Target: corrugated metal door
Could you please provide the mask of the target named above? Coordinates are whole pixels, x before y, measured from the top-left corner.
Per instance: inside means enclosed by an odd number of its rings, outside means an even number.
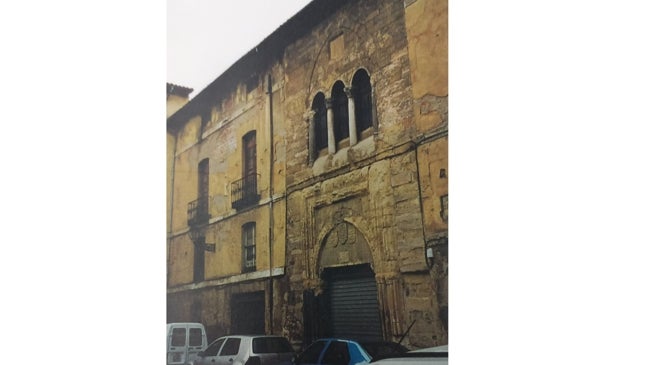
[[[376,283],[374,275],[368,264],[344,268],[328,269],[327,272],[329,308],[330,330],[333,337],[349,338],[364,341],[383,340]]]

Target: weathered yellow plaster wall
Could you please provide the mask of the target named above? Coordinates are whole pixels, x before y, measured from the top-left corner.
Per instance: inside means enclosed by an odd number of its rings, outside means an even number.
[[[173,171],[175,156],[175,142],[176,140],[173,134],[168,132],[166,136],[166,189],[167,197],[166,204],[167,202],[166,209],[167,213],[166,216],[167,224],[166,222],[167,231],[170,232],[171,230],[171,226],[172,198],[173,194],[172,193],[173,176],[174,170]]]
[[[273,195],[283,194],[286,190],[286,148],[287,124],[285,119],[284,102],[284,88],[280,88],[279,90],[273,92],[273,149]],[[281,221],[284,222],[284,215]],[[282,228],[284,229],[284,223]]]
[[[169,117],[177,111],[184,105],[188,102],[188,98],[177,95],[172,94],[168,94],[167,99],[166,105],[167,111],[167,118]]]
[[[405,21],[408,40],[408,44],[414,98],[418,99],[427,94],[431,94],[435,96],[448,96],[448,7],[447,0],[418,0],[405,7]]]
[[[448,138],[444,137],[433,141],[422,146],[418,150],[418,159],[421,182],[422,199],[424,218],[426,239],[431,239],[434,233],[445,232],[448,228],[448,223],[443,220],[441,216],[441,196],[448,194],[448,177],[441,177],[440,174],[441,169],[444,169],[444,173],[448,176],[449,172],[448,163]]]
[[[215,252],[205,251],[205,280],[217,279],[242,274],[242,225],[248,222],[256,222],[256,271],[267,270],[269,266],[269,202],[270,152],[273,147],[273,186],[275,196],[284,194],[285,147],[282,102],[282,85],[276,85],[273,102],[275,146],[271,147],[268,99],[266,94],[261,92],[262,83],[258,88],[247,92],[241,84],[228,98],[216,103],[206,114],[208,119],[203,121],[199,115],[192,118],[179,130],[174,164],[175,172],[172,241],[170,252],[170,286],[192,283],[193,277],[194,246],[189,238],[187,219],[187,205],[198,198],[198,164],[204,159],[209,159],[209,211],[211,219],[206,229],[206,243],[215,245]],[[250,131],[256,131],[258,187],[261,204],[239,211],[232,209],[231,184],[242,178],[243,138]],[[285,267],[285,220],[286,210],[284,200],[273,203],[274,218],[273,243],[273,267]]]
[[[169,285],[172,286],[189,283],[193,281],[193,245],[188,235],[183,235],[174,238],[169,250],[169,258],[168,275]]]
[[[242,226],[247,223],[256,222],[255,232],[256,254],[256,271],[269,270],[269,209],[266,205],[254,209],[217,223],[211,225],[207,230],[206,243],[215,243],[215,252],[205,252],[206,268],[205,274],[206,280],[242,274]],[[278,221],[284,223],[284,202],[274,205],[274,218],[275,222],[273,252],[273,267],[284,267],[284,241],[285,237],[284,226],[277,225]]]
[[[411,69],[413,100],[413,113],[419,134],[426,136],[436,135],[441,136],[425,142],[418,148],[418,157],[426,240],[431,239],[435,233],[447,231],[447,224],[440,215],[441,207],[440,197],[448,192],[448,178],[440,178],[440,170],[444,169],[448,177],[448,139],[447,135],[448,115],[448,9],[447,0],[416,0],[409,3],[405,10],[405,20]]]
[[[189,202],[197,199],[198,193],[198,162],[196,159],[196,150],[189,150],[177,155],[175,163],[174,186],[174,201],[172,223],[172,235],[180,230],[187,228],[187,207]]]

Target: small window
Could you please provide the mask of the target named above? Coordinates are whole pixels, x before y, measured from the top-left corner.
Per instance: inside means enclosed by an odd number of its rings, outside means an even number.
[[[222,350],[220,354],[220,356],[225,356],[236,355],[238,354],[240,345],[241,339],[237,338],[229,338],[224,345]]]
[[[199,328],[191,328],[190,331],[189,342],[189,346],[201,346],[203,342],[202,339],[202,330]]]
[[[242,228],[242,238],[243,270],[244,272],[255,271],[256,267],[256,258],[255,235],[255,222],[245,224]]]
[[[323,356],[322,364],[345,365],[349,364],[350,360],[347,343],[338,341],[332,341]]]
[[[222,345],[225,340],[226,339],[220,339],[215,342],[212,343],[204,352],[205,356],[217,356]]]
[[[171,346],[185,346],[186,340],[186,329],[184,328],[173,328],[172,333],[172,339]]]

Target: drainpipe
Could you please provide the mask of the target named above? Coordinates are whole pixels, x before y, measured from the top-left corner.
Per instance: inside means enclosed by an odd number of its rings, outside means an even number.
[[[273,302],[274,298],[273,291],[273,253],[272,249],[273,241],[273,227],[274,223],[273,216],[273,166],[274,156],[273,152],[274,148],[273,135],[273,115],[272,80],[270,72],[267,78],[267,91],[268,97],[267,99],[269,107],[269,127],[270,131],[269,136],[269,195],[270,199],[269,206],[269,318],[270,316],[269,325],[270,334],[274,334],[273,325]]]
[[[421,141],[416,141],[412,143],[415,154],[416,174],[418,190],[420,210],[420,214],[422,229],[422,235],[424,244],[424,248],[426,251],[427,241],[425,223],[423,200],[422,188],[421,183],[421,175],[418,156],[419,148],[421,145]]]
[[[169,206],[170,204],[169,221],[169,229],[167,235],[168,244],[167,245],[167,265],[166,269],[167,273],[167,285],[169,285],[169,273],[170,269],[169,264],[170,257],[173,226],[174,197],[175,166],[176,153],[177,145],[177,141],[176,134],[174,134],[174,143],[172,159],[171,173],[171,177],[170,186],[171,192]]]

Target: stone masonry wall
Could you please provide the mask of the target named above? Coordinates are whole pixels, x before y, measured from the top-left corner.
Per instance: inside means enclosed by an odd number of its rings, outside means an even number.
[[[303,290],[312,289],[319,293],[323,285],[320,277],[322,240],[339,218],[351,224],[363,235],[372,253],[372,268],[377,279],[383,330],[386,340],[399,340],[414,319],[414,324],[403,343],[412,348],[429,346],[442,343],[436,296],[424,258],[424,241],[418,170],[414,139],[419,132],[415,124],[403,1],[375,0],[348,3],[336,14],[314,28],[309,37],[302,38],[286,50],[284,62],[286,91],[287,151],[287,274],[285,278],[287,304],[283,323],[284,335],[299,344],[303,334]],[[317,92],[322,92],[329,98],[334,81],[341,80],[349,87],[353,76],[360,67],[370,74],[376,118],[374,134],[360,141],[358,145],[337,150],[335,154],[318,157],[311,167],[309,162],[307,113]]]

